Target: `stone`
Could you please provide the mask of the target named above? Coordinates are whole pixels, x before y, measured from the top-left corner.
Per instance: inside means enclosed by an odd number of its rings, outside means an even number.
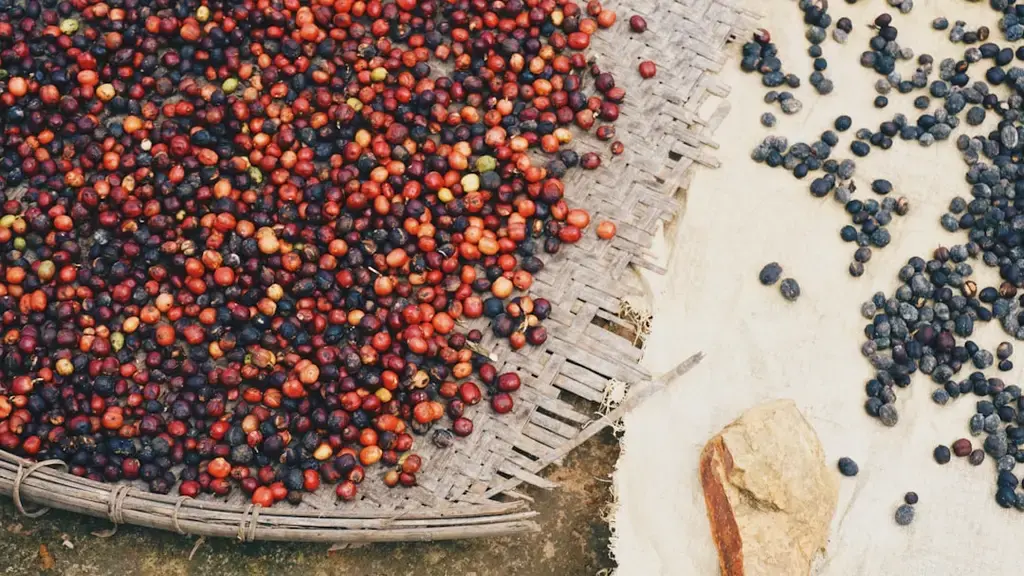
[[[838,497],[838,477],[836,471],[825,463],[824,453],[816,433],[791,400],[776,400],[752,408],[710,440],[701,452],[700,473],[713,538],[718,549],[721,576],[750,576],[807,575],[815,557],[825,549]]]

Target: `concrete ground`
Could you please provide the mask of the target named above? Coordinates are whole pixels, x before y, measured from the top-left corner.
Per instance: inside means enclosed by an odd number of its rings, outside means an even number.
[[[527,487],[522,489],[536,500],[532,507],[539,512],[539,532],[512,537],[448,542],[374,545],[332,552],[324,545],[264,543],[240,544],[228,539],[207,539],[190,562],[188,558],[196,539],[142,527],[122,526],[112,538],[100,538],[90,533],[110,528],[108,521],[54,510],[37,520],[20,517],[8,499],[0,499],[0,575],[60,574],[70,576],[115,575],[157,575],[164,576],[214,574],[218,576],[291,574],[306,576],[334,575],[385,576],[414,575],[419,576],[566,576],[593,575],[614,565],[608,555],[610,532],[602,517],[610,500],[611,476],[619,451],[617,440],[607,430],[569,454],[564,466],[550,468],[545,475],[562,486],[550,492]]]

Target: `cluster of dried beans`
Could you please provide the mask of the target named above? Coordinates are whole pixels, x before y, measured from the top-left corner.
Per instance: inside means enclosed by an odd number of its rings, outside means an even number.
[[[335,482],[340,499],[354,499],[365,468],[381,461],[385,485],[414,485],[422,460],[410,452],[417,434],[443,445],[473,431],[464,409],[486,398],[495,413],[512,411],[518,374],[501,373],[473,348],[481,332],[458,330],[459,319],[489,316],[493,332],[516,348],[545,342],[549,302],[524,295],[542,264],[537,255],[578,241],[591,222],[588,212],[566,206],[562,177],[573,167],[595,168],[601,158],[566,149],[574,131],[616,120],[625,91],[583,56],[592,34],[616,20],[594,0],[583,8],[569,0],[243,0],[0,0],[0,330],[0,448],[29,457],[65,460],[72,473],[98,480],[142,479],[152,491],[226,495],[237,485],[264,507]],[[613,237],[614,224],[602,222],[596,234]],[[597,132],[610,140],[615,130],[606,123]]]

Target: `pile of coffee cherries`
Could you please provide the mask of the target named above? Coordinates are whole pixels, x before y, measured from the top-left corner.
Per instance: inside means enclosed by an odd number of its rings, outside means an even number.
[[[591,233],[608,240],[617,232],[610,221],[591,226],[590,214],[563,200],[567,171],[600,166],[600,155],[572,151],[573,136],[591,130],[610,140],[626,91],[585,55],[593,34],[616,23],[616,15],[593,0],[583,7],[569,0],[0,0],[0,449],[34,459],[61,459],[73,474],[101,481],[142,480],[152,492],[225,495],[239,488],[258,505],[293,502],[329,483],[342,500],[353,500],[368,468],[376,464],[386,485],[415,486],[423,459],[412,452],[417,441],[446,445],[474,430],[465,408],[483,401],[497,414],[511,412],[521,380],[516,372],[499,373],[463,322],[483,316],[512,349],[545,343],[550,302],[527,294],[547,255]]]

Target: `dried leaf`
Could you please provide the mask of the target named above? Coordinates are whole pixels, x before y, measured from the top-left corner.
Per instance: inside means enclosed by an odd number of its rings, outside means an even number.
[[[118,525],[114,524],[111,528],[100,530],[93,531],[90,533],[94,536],[101,538],[109,538],[114,536],[118,531]]]
[[[428,385],[429,381],[429,376],[427,372],[423,370],[419,370],[412,376],[410,387],[414,389],[419,389],[424,388]]]
[[[334,554],[348,549],[350,544],[344,543],[336,543],[329,547],[327,551],[328,556],[332,556]]]
[[[41,568],[42,571],[52,570],[55,566],[55,562],[46,545],[41,543],[39,546],[39,556]]]
[[[466,341],[466,347],[474,353],[487,358],[495,362],[499,359],[494,355],[492,355],[490,351],[485,348],[474,342]]]
[[[359,548],[366,546],[366,544],[356,543],[336,543],[328,548],[327,553],[328,556],[332,556],[336,553],[348,550]]]

